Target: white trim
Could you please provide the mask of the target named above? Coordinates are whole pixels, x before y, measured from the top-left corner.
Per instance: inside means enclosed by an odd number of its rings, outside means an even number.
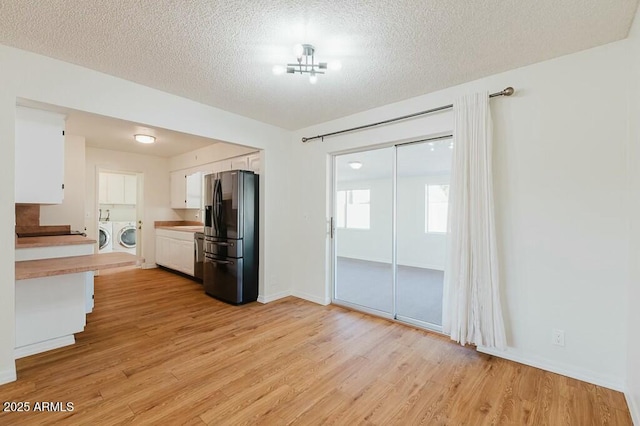
[[[325,306],[330,304],[332,300],[328,297],[321,297],[304,292],[303,292],[295,290],[291,293],[292,296],[296,297],[313,302],[314,303],[319,304]]]
[[[8,370],[0,371],[0,385],[16,381],[17,377],[15,369],[11,370]]]
[[[65,336],[29,345],[27,345],[14,349],[14,358],[17,359],[51,350],[75,344],[75,340],[74,335]]]
[[[631,415],[632,421],[634,425],[640,426],[640,405],[638,405],[638,401],[629,393],[625,391],[625,398]]]
[[[292,294],[288,291],[283,291],[281,292],[266,296],[262,295],[259,295],[257,301],[260,303],[266,304],[282,298],[290,296]]]
[[[141,269],[153,269],[158,267],[156,263],[147,263],[149,262],[145,263],[141,266]]]
[[[624,383],[620,378],[602,374],[592,371],[556,362],[551,360],[534,357],[529,357],[515,353],[509,350],[503,351],[492,348],[482,347],[477,347],[477,351],[483,353],[506,359],[565,376],[590,383],[617,391],[623,392],[625,388]]]

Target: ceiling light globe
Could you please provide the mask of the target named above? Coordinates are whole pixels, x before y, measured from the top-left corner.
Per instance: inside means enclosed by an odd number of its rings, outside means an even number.
[[[286,70],[284,66],[280,65],[274,65],[272,69],[273,74],[276,75],[280,75],[284,74]]]
[[[154,136],[141,134],[136,134],[135,133],[134,138],[137,142],[145,144],[150,144],[154,143],[156,139]]]
[[[313,74],[309,76],[309,82],[312,84],[316,84],[318,79],[317,75]]]

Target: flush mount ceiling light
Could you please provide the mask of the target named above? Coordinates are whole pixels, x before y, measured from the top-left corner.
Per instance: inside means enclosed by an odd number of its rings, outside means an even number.
[[[362,166],[362,163],[359,161],[352,161],[347,164],[351,167],[351,168],[355,170],[359,170]]]
[[[135,133],[134,138],[137,142],[145,144],[150,144],[154,143],[156,139],[154,136],[141,134],[136,134]]]
[[[313,45],[309,44],[297,44],[294,48],[294,54],[296,57],[297,63],[290,63],[286,64],[286,68],[280,65],[275,65],[272,72],[276,75],[280,75],[285,73],[292,74],[308,74],[310,83],[317,84],[318,74],[324,74],[328,68],[338,71],[343,66],[338,60],[329,64],[326,62],[315,62],[315,49]]]

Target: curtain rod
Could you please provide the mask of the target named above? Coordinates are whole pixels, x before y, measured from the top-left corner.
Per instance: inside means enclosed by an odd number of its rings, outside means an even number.
[[[423,115],[445,110],[452,108],[453,104],[447,105],[398,117],[378,122],[355,127],[333,132],[311,137],[303,137],[301,142],[305,143],[315,139],[324,139],[324,137],[332,136],[340,134],[364,129],[390,123],[407,119]],[[501,96],[511,96],[515,91],[513,87],[508,87],[503,90],[489,95],[490,98]]]

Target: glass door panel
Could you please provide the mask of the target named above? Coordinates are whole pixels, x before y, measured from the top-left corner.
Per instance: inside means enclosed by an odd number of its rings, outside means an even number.
[[[345,303],[393,315],[393,269],[392,265],[393,241],[392,237],[393,211],[393,175],[394,147],[335,156],[334,222],[335,231],[334,261],[335,269],[334,300]]]
[[[447,140],[397,146],[396,211],[396,236],[397,258],[396,281],[396,318],[418,322],[439,330],[442,323],[442,306],[444,271],[446,250],[447,214],[452,149],[452,140]]]

